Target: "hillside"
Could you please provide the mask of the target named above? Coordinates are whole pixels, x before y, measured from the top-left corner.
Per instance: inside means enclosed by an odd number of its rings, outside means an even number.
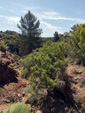
[[[67,84],[71,85],[65,89],[65,95],[67,96],[67,100],[65,100],[64,95],[58,91],[55,93],[53,95],[51,91],[50,94],[47,94],[46,101],[45,99],[43,105],[39,107],[40,106],[33,108],[32,106],[33,111],[37,112],[36,113],[40,112],[45,113],[56,113],[57,110],[58,112],[59,113],[75,113],[79,112],[80,113],[84,113],[85,101],[85,67],[84,67],[80,65],[75,65],[69,64],[67,67],[66,72],[68,79]],[[17,74],[16,70],[15,68],[17,67],[10,67],[9,64],[14,61],[12,57],[13,57],[13,54],[12,54],[8,52],[7,53],[5,56],[4,53],[0,52],[1,57],[3,66],[2,64],[0,66],[1,70],[3,68],[0,73],[0,80],[4,81],[4,83],[2,82],[0,82],[0,113],[2,113],[3,110],[11,103],[18,102],[18,101],[26,103],[28,106],[29,102],[27,102],[28,98],[28,97],[25,96],[24,88],[25,90],[29,85],[28,86],[28,81]],[[11,80],[10,75],[14,76],[14,79],[12,79]],[[16,72],[16,74],[13,75],[13,72]],[[3,80],[7,80],[9,82],[7,82]],[[49,104],[47,101],[49,98]],[[4,78],[2,78],[2,76],[3,74]],[[12,70],[12,75],[11,72],[11,68]],[[9,53],[10,55],[11,57],[9,57]],[[25,99],[25,100],[22,99],[26,98]],[[53,98],[53,102],[52,100]],[[4,84],[1,84],[2,83]]]
[[[46,99],[45,99],[43,104],[41,108],[42,112],[39,113],[85,113],[85,78],[84,80],[85,76],[85,67],[81,66],[82,65],[77,65],[69,64],[66,70],[67,78],[68,82],[67,80],[67,85],[70,85],[65,88],[65,93],[66,97],[60,92],[57,90],[57,91],[53,93],[54,92],[49,92],[51,93],[47,95]],[[39,111],[38,109],[37,111]]]
[[[3,110],[8,107],[8,105],[15,102],[22,101],[23,96],[24,92],[24,90],[28,85],[28,84],[27,80],[23,79],[21,79],[23,78],[19,76],[21,75],[19,75],[15,66],[11,67],[13,66],[9,65],[15,62],[13,58],[14,55],[7,51],[6,50],[6,55],[5,53],[0,51],[0,113],[2,113]]]
[[[85,24],[80,24],[74,25],[71,29],[71,31],[61,34],[60,34],[56,31],[54,34],[53,38],[45,39],[40,37],[41,33],[42,33],[42,29],[39,28],[40,23],[34,15],[29,11],[28,12],[24,17],[21,17],[20,24],[18,27],[21,31],[21,34],[15,33],[17,32],[11,31],[1,32],[2,37],[0,39],[0,99],[0,105],[1,113],[7,106],[7,110],[2,113],[21,113],[22,109],[24,110],[23,113],[29,113],[31,112],[36,113],[40,112],[41,113],[84,113],[85,111],[85,57]],[[10,111],[13,110],[15,111]]]

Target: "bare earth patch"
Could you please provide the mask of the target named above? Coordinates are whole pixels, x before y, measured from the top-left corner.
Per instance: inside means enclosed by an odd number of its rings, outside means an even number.
[[[85,113],[85,67],[84,67],[80,65],[70,65],[72,64],[68,65],[66,72],[68,75],[71,86],[71,88],[73,91],[73,95],[75,103],[80,107],[80,111],[81,113]]]
[[[6,108],[9,106],[7,105],[11,105],[10,104],[15,102],[22,101],[24,89],[27,87],[28,87],[28,81],[18,76],[17,79],[18,80],[16,84],[16,82],[11,82],[8,84],[6,84],[3,86],[4,85],[0,86],[0,113]]]

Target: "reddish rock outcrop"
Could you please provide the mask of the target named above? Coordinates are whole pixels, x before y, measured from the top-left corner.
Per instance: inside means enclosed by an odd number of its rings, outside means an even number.
[[[2,52],[0,52],[0,84],[3,84],[8,83],[12,81],[15,81],[16,79],[16,71],[8,65],[13,62],[13,59],[6,55],[6,53]]]

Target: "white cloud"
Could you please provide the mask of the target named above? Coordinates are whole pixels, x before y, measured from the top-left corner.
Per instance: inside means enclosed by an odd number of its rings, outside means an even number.
[[[14,23],[18,23],[20,19],[20,17],[11,17],[0,15],[0,19],[1,18],[8,20],[5,22],[11,23],[9,24]]]
[[[52,16],[54,17],[60,14],[54,11],[49,11],[51,12],[44,12],[43,14],[46,16]]]
[[[4,7],[0,6],[0,10],[1,9]]]
[[[10,30],[19,31],[19,29],[17,27],[17,23],[19,19],[17,18],[19,17],[11,17],[0,15],[0,30],[7,31],[5,30]]]
[[[81,23],[85,23],[85,20],[77,18],[74,18],[74,21]]]
[[[50,24],[46,22],[42,21],[40,21],[40,23],[46,26],[45,29],[48,28],[53,30],[62,29],[62,27],[57,27]]]
[[[48,37],[53,36],[54,32],[57,31],[61,33],[63,33],[62,30],[62,28],[60,27],[54,26],[49,23],[42,21],[40,21],[41,25],[40,27],[43,29],[43,34],[41,35],[46,37],[47,36]],[[7,31],[7,29],[11,30],[16,30],[14,31],[18,30],[17,27],[16,27],[19,22],[20,18],[21,17],[11,17],[0,15],[0,21],[2,17],[2,20],[4,20],[4,24],[6,24],[8,26],[10,27],[6,28],[6,26],[5,27]],[[4,29],[3,28],[3,30],[4,30]],[[8,23],[8,25],[7,24]]]
[[[76,18],[71,18],[60,16],[60,14],[56,12],[52,11],[48,11],[50,12],[45,12],[41,14],[37,14],[37,15],[41,20],[45,19],[46,20],[59,20],[72,21],[80,23],[85,23],[85,20],[84,19]]]
[[[17,24],[19,22],[20,18],[21,17],[8,17],[8,20],[10,23],[13,22]]]
[[[59,33],[63,33],[62,28],[63,27],[60,27],[54,26],[46,22],[42,21],[40,21],[42,29],[43,29],[43,32],[42,36],[48,37],[52,37],[55,31],[58,31]]]
[[[41,26],[39,26],[43,29],[43,33],[42,36],[48,37],[53,36],[54,32],[57,31],[60,33],[66,32],[64,30],[64,28],[56,26],[53,25],[47,22],[44,21],[47,20],[54,20],[52,21],[56,20],[55,21],[59,20],[59,22],[64,20],[65,21],[72,21],[76,23],[85,23],[85,20],[77,18],[70,18],[61,16],[59,13],[51,10],[50,11],[42,12],[41,14],[39,13],[34,13],[36,12],[32,13],[40,20]],[[2,23],[1,24],[4,22],[5,23],[2,27],[6,24],[8,23],[9,27],[7,29],[13,30],[17,31],[17,27],[16,27],[19,22],[20,18],[21,17],[13,17],[15,16],[11,17],[0,15],[0,19]],[[39,8],[31,7],[27,7],[21,6],[23,10],[19,12],[24,13],[26,14],[29,9],[30,11],[30,9],[34,11],[34,9],[38,9]],[[16,11],[9,9],[11,10],[7,10],[7,11],[11,12],[15,12]],[[0,8],[2,8],[3,9],[3,7],[0,6]],[[6,29],[6,26],[3,28]],[[7,9],[4,9],[5,10]]]
[[[44,12],[40,14],[41,13],[35,13],[35,14],[38,18],[42,20],[43,19],[50,20],[51,19],[52,20],[58,16],[59,16],[59,13],[58,13],[54,11],[47,11],[49,12]]]

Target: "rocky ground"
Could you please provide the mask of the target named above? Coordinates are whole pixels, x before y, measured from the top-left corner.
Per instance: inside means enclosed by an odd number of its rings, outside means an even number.
[[[70,65],[72,64],[68,65],[66,73],[68,74],[68,76],[71,86],[72,92],[73,90],[72,94],[75,104],[80,108],[79,112],[84,113],[85,113],[85,67],[84,67],[80,65]]]
[[[15,70],[11,67],[10,68],[10,64],[14,63],[13,56],[11,53],[7,52],[5,53],[0,51],[0,84],[3,84],[8,83],[12,81],[15,81],[16,79],[17,74]]]
[[[1,111],[2,111],[9,105],[11,104],[9,103],[12,103],[20,101],[22,102],[23,97],[25,96],[24,90],[27,86],[28,88],[28,82],[24,79],[22,79],[22,78],[18,76],[17,78],[17,82],[11,82],[8,84],[3,85],[5,86],[1,85],[0,87],[0,113],[1,113]]]
[[[11,66],[9,65],[15,63],[14,58],[13,60],[14,55],[7,51],[6,53],[0,51],[0,113],[12,103],[20,101],[22,101],[22,100],[25,95],[24,89],[27,87],[28,87],[28,82],[27,80],[22,78],[17,71],[19,69],[16,69],[16,66]]]
[[[47,96],[47,98],[44,102],[41,108],[42,109],[42,113],[85,113],[85,67],[84,67],[80,65],[75,65],[69,64],[66,70],[67,78],[66,77],[67,82],[67,86],[64,91],[65,95],[66,96],[62,95],[64,94],[58,91],[52,96],[52,94],[50,98],[50,96]]]
[[[69,103],[66,103],[64,99],[61,98],[61,100],[59,99],[54,97],[52,98],[48,96],[47,99],[48,100],[45,100],[42,106],[43,107],[36,108],[35,113],[85,113],[85,67],[84,67],[80,65],[75,65],[69,64],[66,70],[66,72],[68,79],[70,90],[67,88],[66,90],[67,96],[71,97],[70,100],[72,99],[73,105],[75,106],[74,110],[73,108],[68,106]],[[24,91],[29,85],[27,80],[22,78],[17,72],[18,69],[19,71],[19,67],[17,70],[17,67],[12,67],[11,68],[10,63],[14,63],[13,56],[13,55],[8,52],[6,54],[2,52],[0,52],[0,113],[12,103],[20,101],[25,103],[27,99],[26,95]],[[57,96],[59,92],[57,92],[56,95],[57,98],[58,96]],[[62,94],[61,95],[62,97]]]

